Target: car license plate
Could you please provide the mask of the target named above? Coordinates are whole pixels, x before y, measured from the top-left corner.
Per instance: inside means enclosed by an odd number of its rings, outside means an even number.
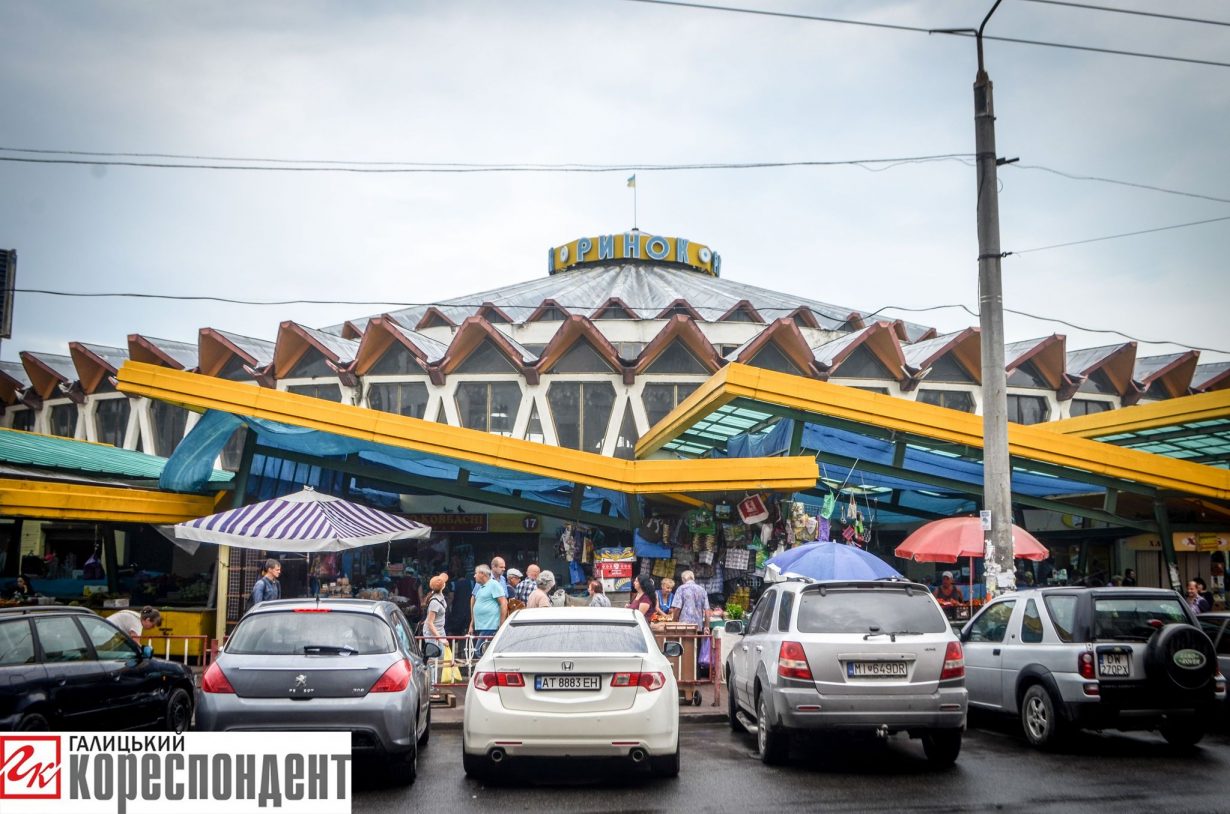
[[[539,691],[595,691],[601,689],[601,679],[599,675],[536,675],[535,680],[535,689]]]
[[[1105,677],[1129,677],[1131,670],[1130,654],[1124,653],[1099,653],[1099,675]]]
[[[907,676],[907,665],[905,661],[852,661],[847,663],[847,676],[853,678],[902,678]]]

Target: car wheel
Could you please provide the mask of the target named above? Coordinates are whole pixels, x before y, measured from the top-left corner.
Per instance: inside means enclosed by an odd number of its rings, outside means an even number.
[[[431,722],[432,710],[429,704],[426,714],[426,722],[423,733],[418,739],[417,744],[419,748],[425,748],[429,743],[431,731]]]
[[[192,719],[193,705],[191,696],[183,688],[177,688],[172,691],[168,699],[166,707],[166,726],[168,730],[177,733],[181,733],[189,729]]]
[[[650,769],[652,774],[657,777],[668,778],[674,778],[678,777],[681,766],[681,758],[679,746],[677,742],[676,749],[673,754],[662,756],[654,756],[650,758]]]
[[[390,778],[395,785],[406,786],[413,784],[417,776],[417,746],[413,745],[407,753],[390,756],[388,768]]]
[[[922,742],[924,752],[929,762],[936,768],[947,768],[954,764],[960,752],[962,741],[962,732],[958,729],[942,729],[931,731],[923,735]]]
[[[738,718],[738,706],[734,684],[734,674],[730,673],[727,677],[728,720],[730,727],[733,732],[739,732],[743,731],[743,727]]]
[[[763,692],[757,699],[757,727],[756,731],[758,751],[761,761],[768,765],[780,765],[786,762],[788,757],[789,743],[788,736],[778,728],[772,726],[768,718],[767,705]]]
[[[464,773],[468,777],[479,779],[485,779],[488,775],[488,762],[482,755],[473,755],[463,752],[462,759]]]
[[[1062,739],[1064,726],[1052,697],[1048,690],[1042,685],[1036,684],[1029,687],[1024,696],[1021,706],[1021,720],[1025,736],[1032,746],[1044,749],[1055,748]]]
[[[30,732],[37,731],[48,731],[50,728],[48,720],[42,714],[32,713],[23,716],[18,722],[15,728],[16,731]]]
[[[1202,740],[1206,731],[1206,727],[1203,721],[1196,719],[1179,719],[1162,724],[1159,731],[1169,744],[1180,749],[1193,747]]]

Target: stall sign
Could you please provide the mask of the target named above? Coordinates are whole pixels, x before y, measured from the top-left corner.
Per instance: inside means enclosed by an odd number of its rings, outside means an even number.
[[[486,533],[488,529],[488,514],[434,513],[432,514],[407,514],[401,515],[408,519],[431,527],[433,533]]]
[[[634,563],[630,562],[599,562],[595,564],[595,570],[600,578],[608,579],[625,578],[631,578]]]

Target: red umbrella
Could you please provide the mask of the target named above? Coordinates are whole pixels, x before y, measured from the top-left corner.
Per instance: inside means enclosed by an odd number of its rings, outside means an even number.
[[[960,558],[984,556],[984,532],[979,517],[954,517],[929,522],[910,535],[895,550],[895,556],[920,562],[933,562],[956,563]],[[1019,526],[1012,525],[1013,557],[1040,562],[1049,556],[1049,551],[1034,537]]]
[[[908,536],[894,551],[897,557],[922,562],[956,563],[962,558],[984,557],[986,533],[979,517],[951,517],[927,523]],[[1050,552],[1034,537],[1015,523],[1012,527],[1013,557],[1037,561],[1046,559]],[[969,601],[973,599],[973,569],[971,561]]]

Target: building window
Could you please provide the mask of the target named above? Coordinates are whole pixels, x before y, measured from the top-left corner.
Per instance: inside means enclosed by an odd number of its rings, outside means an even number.
[[[224,446],[220,454],[222,470],[233,472],[237,472],[242,462],[243,449],[247,436],[248,428],[246,424],[237,428],[231,435]]]
[[[325,356],[318,351],[308,350],[300,358],[289,373],[281,378],[287,379],[328,377],[337,375],[335,370],[331,368]]]
[[[849,378],[890,379],[896,378],[879,358],[865,345],[861,345],[836,367],[832,374],[836,377]]]
[[[15,412],[12,424],[13,429],[29,432],[33,431],[35,416],[35,411],[30,409],[26,409]]]
[[[561,358],[550,369],[550,373],[610,373],[615,372],[611,366],[588,341],[582,340],[577,342],[563,354]]]
[[[740,308],[721,319],[720,321],[727,322],[762,323],[764,321],[758,318],[745,307]]]
[[[163,456],[169,456],[184,436],[187,420],[188,410],[160,401],[151,401],[150,414],[154,436],[152,453]]]
[[[635,455],[635,446],[639,436],[636,427],[631,400],[630,399],[625,403],[624,415],[616,441],[614,452],[614,457],[624,459],[633,459]]]
[[[216,377],[232,381],[249,381],[254,377],[246,370],[246,361],[237,355],[232,354],[227,361],[219,371]]]
[[[50,410],[50,434],[70,438],[74,438],[78,414],[77,404],[71,403],[54,405]]]
[[[398,344],[390,347],[370,369],[367,375],[422,375],[425,371],[408,348],[402,345]]]
[[[289,385],[285,388],[287,392],[308,396],[319,399],[340,403],[342,399],[340,385],[333,383],[324,383],[322,384],[311,384]]]
[[[696,384],[646,384],[643,390],[642,400],[646,411],[649,424],[653,426],[663,419],[694,391],[700,385]]]
[[[423,382],[391,382],[387,383],[373,383],[368,386],[367,403],[371,409],[422,419],[424,417],[428,399],[428,390]]]
[[[1049,406],[1046,399],[1040,396],[1007,394],[1007,417],[1008,421],[1026,425],[1041,423],[1047,421],[1049,417]]]
[[[1113,385],[1105,371],[1101,369],[1097,369],[1090,374],[1081,384],[1079,388],[1079,392],[1086,393],[1097,393],[1118,396],[1119,394],[1118,389]]]
[[[665,348],[647,367],[644,373],[655,374],[685,374],[706,375],[710,372],[683,343],[677,340]]]
[[[548,401],[550,405],[559,446],[593,452],[601,451],[614,403],[615,391],[611,382],[554,382],[548,389]]]
[[[489,340],[485,340],[457,366],[456,372],[462,374],[513,373],[517,370],[506,356]]]
[[[1086,399],[1073,399],[1070,406],[1070,417],[1076,417],[1098,413],[1113,409],[1113,405],[1106,401]]]
[[[566,319],[568,315],[561,309],[554,307],[546,307],[534,317],[532,321],[562,321]]]
[[[916,401],[969,413],[974,412],[974,402],[972,394],[966,391],[933,389],[920,388]]]
[[[967,383],[974,383],[975,379],[951,354],[946,354],[932,364],[927,377],[928,381]]]
[[[462,426],[503,435],[511,435],[520,406],[521,388],[517,382],[466,382],[458,385],[455,398]]]
[[[1009,373],[1007,377],[1008,386],[1045,389],[1049,389],[1050,385],[1035,364],[1031,361],[1026,361]]]
[[[115,398],[101,399],[95,402],[96,436],[98,441],[118,447],[123,447],[126,430],[131,410],[128,398]]]
[[[798,376],[805,375],[782,351],[775,343],[770,342],[763,347],[748,364],[757,367]]]

